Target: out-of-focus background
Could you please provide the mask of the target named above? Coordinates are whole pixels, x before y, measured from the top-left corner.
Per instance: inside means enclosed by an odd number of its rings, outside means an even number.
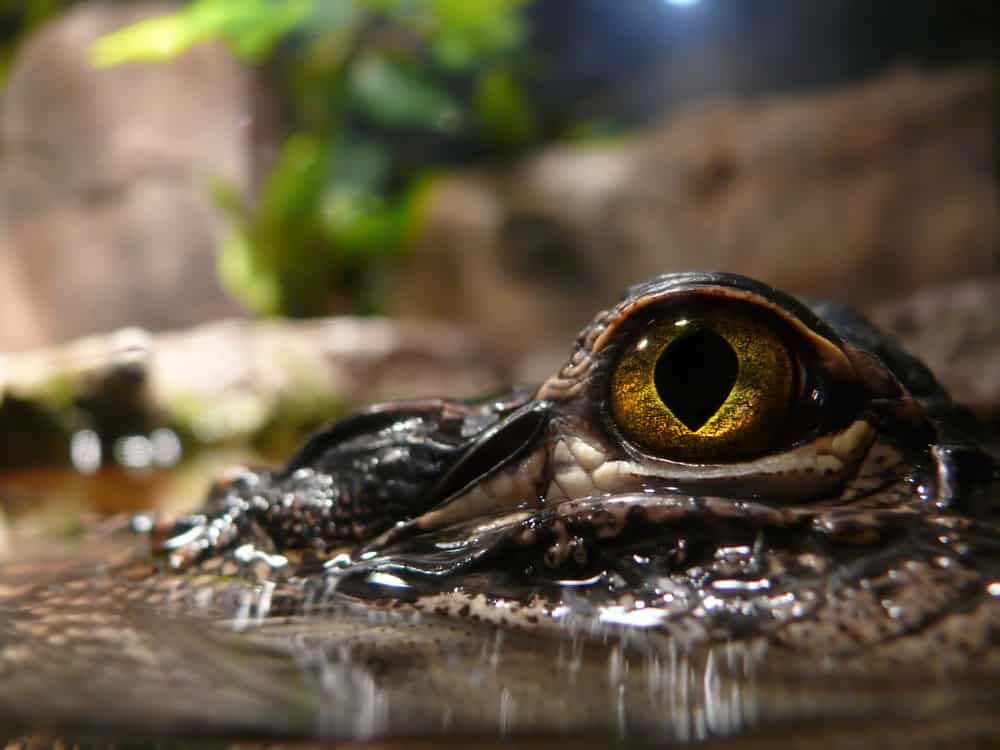
[[[424,393],[467,396],[514,381],[536,381],[560,363],[580,327],[631,283],[668,270],[713,269],[746,273],[796,294],[830,297],[857,305],[919,349],[959,398],[991,419],[1000,397],[1000,6],[990,0],[862,0],[726,2],[719,0],[194,0],[187,3],[0,0],[0,466],[6,507],[30,506],[38,487],[79,487],[81,475],[100,480],[87,499],[98,510],[143,504],[177,464],[195,462],[206,445],[279,457],[311,426],[363,400]],[[186,487],[169,484],[170,495],[200,496],[204,471]],[[75,477],[65,486],[50,467],[68,467]]]

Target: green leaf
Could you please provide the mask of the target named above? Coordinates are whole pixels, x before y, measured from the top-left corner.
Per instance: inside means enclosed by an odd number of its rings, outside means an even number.
[[[148,19],[103,36],[95,41],[91,50],[91,62],[95,67],[103,68],[133,61],[160,61],[172,58],[194,45],[210,37],[211,33],[199,29],[192,25],[183,12],[169,15]]]
[[[331,144],[317,136],[300,134],[290,137],[283,146],[260,193],[256,212],[246,229],[255,273],[271,275],[280,293],[274,309],[284,314],[301,315],[318,314],[324,310],[327,299],[340,271],[329,252],[330,243],[323,226],[319,208],[328,183]]]
[[[436,62],[447,69],[456,70],[465,70],[493,55],[512,51],[522,43],[524,36],[523,20],[520,15],[520,8],[526,4],[526,0],[428,0],[434,30],[431,36],[431,52]]]
[[[323,200],[322,217],[337,254],[345,257],[370,255],[383,253],[387,247],[395,244],[392,210],[379,195],[366,191],[356,190],[349,187],[339,187],[330,191]]]
[[[351,85],[354,96],[364,111],[376,121],[389,126],[417,126],[444,132],[452,132],[460,126],[462,118],[461,107],[449,94],[412,68],[378,58],[368,57],[356,63],[351,71]]]
[[[323,202],[322,213],[329,238],[337,254],[350,258],[366,259],[370,263],[379,258],[391,258],[399,256],[417,231],[427,200],[429,179],[414,179],[404,191],[388,196],[374,192],[343,187],[336,187],[328,192]]]
[[[213,179],[209,185],[209,190],[212,197],[212,202],[221,213],[233,223],[245,220],[249,212],[246,201],[239,187],[230,181],[221,179]]]
[[[372,138],[353,138],[341,144],[337,150],[332,169],[331,179],[337,184],[375,192],[383,187],[391,173],[393,165],[393,155],[389,143]]]
[[[263,187],[259,201],[257,222],[261,231],[282,234],[288,231],[289,227],[307,222],[314,213],[325,184],[328,160],[327,144],[315,136],[299,134],[291,137],[284,143]]]
[[[180,11],[147,19],[105,35],[95,41],[91,50],[91,63],[97,67],[107,67],[133,61],[161,61],[175,57],[195,45],[211,39],[224,39],[239,56],[250,59],[259,59],[269,52],[280,38],[302,24],[313,11],[316,0],[287,0],[281,3],[274,0],[196,0]]]
[[[309,21],[309,25],[321,33],[339,32],[344,29],[356,26],[359,22],[361,10],[358,6],[357,0],[322,0],[316,3]]]
[[[537,122],[527,97],[511,76],[499,70],[495,70],[486,73],[480,77],[475,95],[476,108],[482,127],[491,140],[507,146],[522,145],[536,139],[538,130]]]
[[[234,228],[221,243],[217,257],[217,272],[220,282],[225,289],[249,308],[260,314],[276,314],[280,312],[282,295],[278,282],[278,277],[272,273],[262,272],[254,261],[255,254],[254,249],[244,232]]]

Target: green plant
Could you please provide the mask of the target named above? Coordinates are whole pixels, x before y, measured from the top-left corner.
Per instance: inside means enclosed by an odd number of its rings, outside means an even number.
[[[361,310],[379,309],[387,280],[419,222],[426,184],[443,165],[464,159],[490,157],[522,148],[538,138],[535,114],[524,89],[526,32],[523,10],[527,0],[195,0],[175,13],[152,18],[103,37],[93,47],[93,61],[100,66],[168,59],[205,40],[222,39],[242,58],[254,64],[285,97],[292,127],[256,196],[249,199],[227,186],[217,186],[216,197],[233,221],[233,230],[220,250],[219,267],[224,284],[259,313],[307,315],[325,311],[333,298],[345,299]]]

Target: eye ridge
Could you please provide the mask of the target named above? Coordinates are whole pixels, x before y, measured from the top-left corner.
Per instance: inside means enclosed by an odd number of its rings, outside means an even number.
[[[692,432],[697,432],[716,413],[730,395],[739,375],[740,360],[730,343],[722,336],[711,329],[699,326],[670,343],[657,360],[653,375],[653,383],[660,401]]]

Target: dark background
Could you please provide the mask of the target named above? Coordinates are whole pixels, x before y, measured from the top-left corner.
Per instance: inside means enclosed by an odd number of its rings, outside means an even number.
[[[546,0],[531,8],[537,22],[534,48],[545,55],[543,102],[550,113],[565,117],[567,110],[592,116],[609,113],[642,121],[677,103],[721,94],[750,95],[767,92],[812,89],[864,78],[894,64],[912,63],[926,68],[1000,59],[1000,3],[984,0],[945,2],[930,0],[828,0],[820,3],[791,0],[750,0],[746,2],[703,0],[680,6],[664,0],[573,0]]]

